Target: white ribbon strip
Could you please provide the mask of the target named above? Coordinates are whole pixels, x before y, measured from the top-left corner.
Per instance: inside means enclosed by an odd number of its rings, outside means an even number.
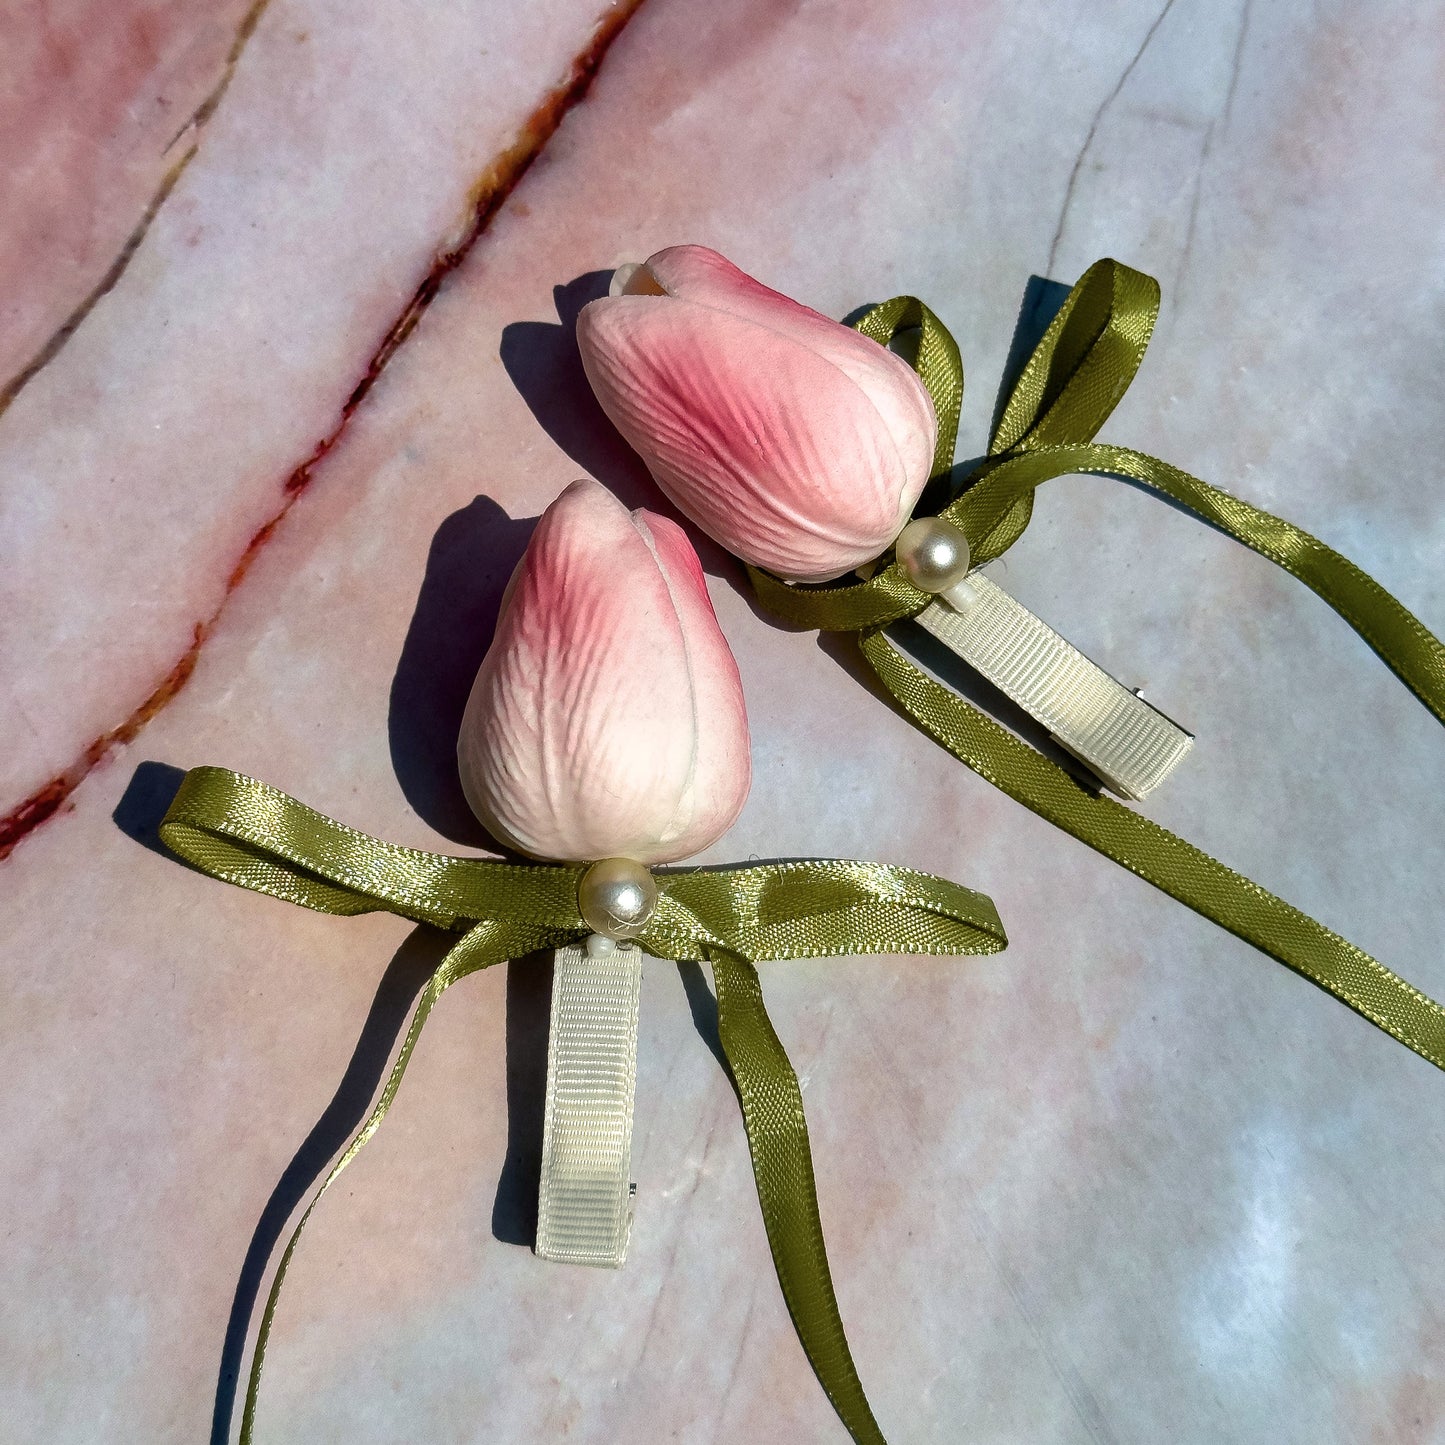
[[[642,955],[635,945],[620,944],[608,954],[594,958],[579,944],[555,952],[536,1254],[548,1260],[616,1268],[625,1260],[631,1225],[630,1160]]]
[[[1088,766],[1112,792],[1138,801],[1164,781],[1193,745],[1194,737],[1103,670],[982,573],[975,571],[916,616],[916,621],[1044,726],[1062,747]]]

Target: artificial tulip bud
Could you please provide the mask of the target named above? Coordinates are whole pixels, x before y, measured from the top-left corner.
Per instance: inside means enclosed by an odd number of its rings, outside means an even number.
[[[631,513],[595,480],[570,485],[541,516],[504,597],[495,635],[470,694],[458,742],[459,772],[469,804],[496,838],[532,856],[568,862],[621,858],[652,865],[682,859],[708,846],[730,826],[744,805],[750,782],[749,736],[738,668],[716,621],[697,554],[677,523],[643,510]]]
[[[929,393],[911,367],[874,341],[759,284],[717,253],[698,245],[663,249],[642,265],[619,268],[620,285],[582,310],[577,331],[583,364],[602,407],[677,507],[737,556],[795,581],[824,581],[874,558],[890,545],[906,522],[930,474],[937,425]]]

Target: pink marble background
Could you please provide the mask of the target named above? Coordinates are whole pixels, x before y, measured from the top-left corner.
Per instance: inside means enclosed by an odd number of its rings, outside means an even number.
[[[1067,283],[1105,253],[1157,274],[1165,308],[1147,363],[1104,435],[1162,455],[1315,531],[1374,574],[1438,633],[1445,625],[1445,509],[1438,496],[1445,305],[1445,6],[1433,0],[786,3],[782,0],[428,4],[269,0],[247,38],[243,4],[14,5],[3,19],[0,240],[9,282],[0,316],[0,815],[13,850],[0,866],[0,1032],[10,1103],[0,1128],[0,1435],[8,1442],[222,1442],[256,1283],[286,1216],[359,1115],[439,943],[390,917],[335,920],[206,880],[145,845],[174,767],[231,765],[393,841],[446,849],[476,844],[446,769],[450,730],[529,519],[584,469],[633,502],[661,503],[587,397],[565,324],[604,270],[679,239],[711,243],[769,282],[834,315],[903,289],[923,294],[958,334],[970,373],[960,454],[979,452],[1029,276]],[[891,1441],[1364,1445],[1445,1443],[1445,1079],[1341,1006],[994,793],[872,697],[835,650],[757,619],[727,559],[706,551],[714,598],[749,688],[758,780],[743,819],[711,856],[869,856],[946,873],[994,895],[1013,942],[989,961],[864,960],[768,966],[763,984],[805,1087],[839,1298],[865,1384]],[[525,1246],[525,1156],[534,1143],[546,980],[534,961],[459,984],[430,1024],[392,1118],[318,1214],[279,1314],[257,1438],[268,1441],[830,1441],[844,1438],[796,1343],[770,1268],[734,1097],[693,1021],[701,975],[658,963],[644,985],[632,1257],[616,1275],[541,1264]],[[1216,533],[1114,481],[1053,482],[1000,580],[1201,737],[1194,755],[1146,811],[1323,919],[1437,996],[1445,994],[1445,739],[1361,642],[1305,589]]]

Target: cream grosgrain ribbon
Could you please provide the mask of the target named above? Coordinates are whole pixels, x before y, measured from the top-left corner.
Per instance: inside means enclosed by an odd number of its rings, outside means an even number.
[[[1195,739],[1141,696],[1131,692],[980,571],[965,577],[919,613],[915,620],[1049,731],[1050,736],[1118,795],[1137,802],[1161,785],[1190,749]]]
[[[657,874],[658,903],[636,944],[659,959],[708,961],[714,974],[721,1044],[738,1092],[763,1218],[780,1285],[808,1359],[845,1426],[859,1445],[884,1445],[848,1349],[828,1267],[799,1083],[764,1008],[756,962],[877,953],[957,956],[998,952],[1007,939],[989,898],[931,875],[879,864],[836,860],[806,860]],[[178,856],[209,876],[330,914],[351,915],[383,910],[460,936],[426,984],[388,1078],[371,1113],[328,1173],[302,1214],[281,1255],[260,1322],[243,1412],[240,1445],[253,1441],[259,1386],[277,1303],[298,1240],[319,1201],[374,1134],[390,1108],[429,1014],[445,989],[473,972],[547,948],[571,949],[590,934],[578,904],[581,868],[452,857],[391,845],[327,818],[264,783],[221,768],[201,767],[188,772],[159,829],[163,841]]]
[[[618,1268],[625,1260],[631,1225],[630,1160],[642,967],[641,949],[625,943],[598,957],[574,944],[555,950],[536,1245],[539,1257],[560,1262]]]

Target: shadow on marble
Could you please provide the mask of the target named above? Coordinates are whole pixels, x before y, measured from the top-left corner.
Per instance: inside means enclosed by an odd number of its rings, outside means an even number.
[[[605,485],[629,507],[657,507],[658,494],[641,460],[616,431],[595,399],[582,366],[575,335],[577,318],[585,304],[606,295],[612,271],[588,271],[552,289],[559,322],[517,321],[503,327],[499,355],[510,380],[544,431],[582,470]]]
[[[1100,788],[1097,778],[1053,740],[1047,729],[948,649],[946,645],[910,621],[893,625],[889,634],[903,652],[945,684],[953,692],[1022,739],[1070,774],[1080,785],[1095,793]],[[817,648],[883,705],[906,716],[865,661],[852,634],[821,632],[817,638]]]
[[[721,1044],[716,999],[707,982],[701,963],[694,960],[682,960],[677,964],[695,1030],[717,1061],[736,1093],[736,1085]]]
[[[506,1065],[507,1141],[503,1166],[499,1176],[491,1220],[492,1235],[499,1242],[533,1248],[536,1236],[544,1122],[548,1041],[553,964],[552,950],[543,950],[507,963],[506,1002]]]
[[[1027,360],[1062,307],[1072,286],[1033,273],[1027,282],[1011,342],[998,385],[990,425],[990,436],[997,430],[1011,392]],[[1067,374],[1073,358],[1094,340],[1093,318],[1077,313],[1063,327],[1057,352],[1057,369]],[[1155,499],[1172,510],[1195,521],[1224,537],[1231,534],[1170,496],[1132,477],[1110,472],[1106,476]],[[986,460],[978,457],[957,462],[950,475],[955,485]],[[1051,377],[1040,409],[1045,409],[1055,401],[1061,386]],[[939,508],[950,498],[939,497]]]
[[[490,497],[479,496],[447,517],[433,536],[421,587],[391,686],[388,715],[388,734],[392,766],[405,798],[421,819],[452,842],[505,853],[487,834],[466,803],[456,766],[456,741],[472,683],[493,636],[502,595],[535,525],[535,518],[514,520]]]
[[[1009,348],[999,380],[990,422],[990,436],[997,429],[1012,389],[1030,355],[1041,340],[1066,299],[1070,288],[1067,284],[1035,274],[1030,275],[1026,283]]]
[[[211,1445],[225,1445],[230,1436],[247,1339],[266,1275],[289,1221],[367,1115],[419,993],[457,939],[452,934],[422,926],[408,937],[384,971],[349,1063],[332,1098],[278,1180],[255,1227],[240,1270],[223,1339],[212,1418]],[[507,1142],[490,1218],[493,1237],[502,1243],[531,1247],[535,1238],[543,1127],[552,969],[550,950],[508,962],[505,1019]],[[147,760],[138,766],[112,816],[121,833],[181,866],[192,867],[167,849],[157,830],[184,778],[183,769]],[[425,625],[429,608],[465,601],[442,584],[475,522],[493,527],[501,508],[481,497],[443,523],[428,571],[417,615]],[[430,755],[404,724],[393,727],[393,745],[402,755],[397,768],[432,769],[431,782],[441,775],[438,756]],[[400,691],[418,717],[426,717],[429,703],[444,711],[448,701],[420,684]],[[431,638],[459,637],[458,647],[472,643],[473,628],[413,625],[413,634]],[[423,643],[397,668],[401,680],[410,668],[423,677],[449,675],[446,668],[428,675]],[[455,722],[447,722],[447,757],[454,752]],[[491,624],[480,630],[480,651],[490,639]],[[709,1044],[717,1052],[715,1009]],[[488,598],[494,616],[501,586]],[[529,532],[531,522],[511,525],[524,536]]]
[[[399,1037],[419,993],[455,941],[450,934],[420,926],[404,942],[384,972],[351,1059],[331,1100],[278,1180],[256,1226],[242,1264],[223,1340],[210,1439],[211,1445],[225,1445],[229,1438],[248,1331],[269,1265],[291,1217],[314,1188],[326,1167],[354,1134],[368,1114]]]
[[[151,851],[187,867],[191,865],[171,852],[160,839],[158,829],[185,776],[184,770],[151,759],[140,763],[112,813],[112,819],[121,832]]]
[[[681,517],[652,481],[643,462],[619,434],[596,401],[582,366],[575,335],[577,316],[587,303],[606,295],[612,271],[588,271],[552,289],[559,322],[518,321],[504,326],[499,355],[512,383],[542,429],[586,474],[603,483],[630,508],[645,507],[683,521],[706,573],[724,580],[744,597],[752,596],[738,563],[723,549]]]

